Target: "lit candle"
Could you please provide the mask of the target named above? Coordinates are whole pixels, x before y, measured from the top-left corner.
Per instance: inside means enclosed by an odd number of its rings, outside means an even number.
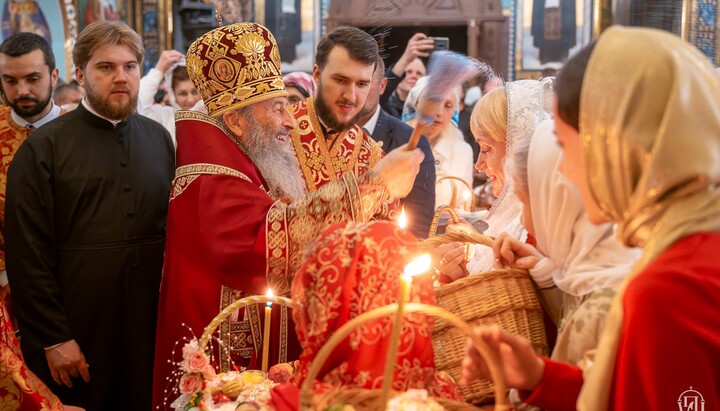
[[[405,229],[407,226],[407,219],[406,214],[404,208],[404,206],[402,206],[400,215],[397,220],[397,224],[401,229]]]
[[[386,355],[386,362],[383,381],[381,401],[384,410],[387,407],[396,359],[398,346],[404,313],[404,308],[406,303],[409,299],[412,285],[412,278],[416,275],[424,273],[430,268],[432,261],[429,254],[423,254],[410,262],[405,268],[403,273],[400,277],[400,286],[398,296],[398,308],[396,313],[391,335],[390,346]]]
[[[269,350],[270,340],[271,321],[272,309],[272,303],[267,301],[264,316],[264,332],[262,354],[262,371],[267,373],[268,369]],[[271,298],[274,297],[274,292],[270,289],[267,290],[266,296]]]

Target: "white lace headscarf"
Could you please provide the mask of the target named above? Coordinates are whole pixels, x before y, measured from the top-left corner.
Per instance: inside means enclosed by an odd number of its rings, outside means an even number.
[[[530,136],[539,123],[551,117],[552,97],[552,77],[541,80],[522,80],[505,83],[505,89],[508,105],[505,164],[509,164],[509,158],[514,142],[521,138]],[[511,178],[505,178],[505,185],[502,192],[484,218],[490,227],[484,233],[491,236],[496,236],[503,232],[522,241],[526,241],[527,233],[520,221],[522,212],[522,203],[514,194]],[[472,259],[467,266],[469,273],[475,274],[492,269],[494,257],[492,249],[485,247],[476,247],[476,251]]]
[[[538,125],[530,141],[517,142],[514,147],[510,169],[519,171],[513,171],[519,193],[525,191],[530,201],[532,220],[537,247],[545,257],[529,272],[541,289],[555,285],[567,294],[580,297],[603,288],[617,289],[641,253],[636,249],[631,249],[622,245],[615,233],[615,224],[609,223],[594,226],[587,218],[579,192],[560,172],[561,152],[554,135],[554,121],[546,120]],[[522,160],[527,164],[523,168]],[[522,181],[523,177],[527,178],[526,182]]]

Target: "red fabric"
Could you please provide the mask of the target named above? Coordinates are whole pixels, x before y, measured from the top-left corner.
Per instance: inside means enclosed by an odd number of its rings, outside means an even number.
[[[404,268],[418,254],[417,241],[413,235],[390,223],[377,221],[368,223],[351,223],[330,226],[320,237],[314,250],[296,274],[292,292],[293,300],[304,308],[293,312],[298,334],[303,349],[295,382],[301,383],[307,375],[310,364],[321,348],[338,328],[362,313],[396,302],[399,286],[399,278]],[[324,391],[342,387],[351,388],[379,389],[382,385],[386,353],[389,346],[393,318],[384,318],[369,322],[359,328],[334,350],[319,374],[315,390]],[[405,317],[392,386],[393,390],[402,391],[412,388],[425,388],[432,395],[457,399],[462,398],[454,382],[446,374],[436,373],[431,338],[434,319],[423,315],[412,314]],[[414,277],[409,301],[436,304],[430,273]],[[283,396],[297,394],[296,390],[282,388],[274,392],[273,406],[286,410],[282,404],[297,404],[297,399]]]
[[[610,403],[613,410],[662,410],[677,409],[678,401],[693,402],[692,395],[681,398],[682,394],[691,387],[703,396],[706,411],[720,409],[720,328],[720,265],[716,255],[720,247],[720,233],[701,233],[689,236],[679,241],[651,262],[628,286],[623,298],[624,318]],[[532,403],[551,410],[575,409],[574,401],[569,401],[561,396],[577,397],[576,391],[567,392],[568,384],[562,384],[564,374],[556,367],[547,367],[541,384],[528,399],[535,401],[542,397],[543,402]],[[581,374],[577,371],[575,379],[582,379]]]
[[[240,171],[249,177],[252,182],[228,175],[200,175],[185,187],[174,186],[184,191],[169,202],[165,264],[159,301],[153,388],[153,410],[157,405],[164,409],[178,396],[173,390],[177,382],[175,378],[170,378],[182,356],[181,350],[183,342],[194,335],[199,338],[203,330],[220,310],[221,287],[225,286],[241,291],[245,295],[265,294],[267,290],[266,264],[265,217],[274,201],[261,189],[265,184],[257,170],[246,155],[219,129],[201,122],[184,121],[177,129],[177,166],[199,163],[210,163],[227,167]],[[270,360],[277,358],[277,348],[274,344],[279,340],[280,310],[273,310]],[[296,344],[289,344],[289,359],[297,358],[299,353]],[[244,364],[252,368],[259,368],[253,358],[250,363]],[[264,311],[260,308],[261,320]]]
[[[27,368],[23,361],[18,341],[15,337],[14,331],[4,306],[0,300],[0,408],[9,410],[30,411],[44,410],[49,411],[58,411],[63,410],[63,406],[59,399]]]

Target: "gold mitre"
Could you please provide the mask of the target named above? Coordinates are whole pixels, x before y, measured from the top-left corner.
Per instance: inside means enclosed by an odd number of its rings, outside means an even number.
[[[186,58],[187,70],[190,78],[203,99],[209,115],[217,118],[226,112],[268,99],[288,95],[282,79],[280,55],[274,36],[267,28],[255,23],[238,23],[217,28],[205,34],[192,43],[188,50]]]

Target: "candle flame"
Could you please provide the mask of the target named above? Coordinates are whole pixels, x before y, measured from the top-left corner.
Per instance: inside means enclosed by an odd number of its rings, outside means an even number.
[[[404,208],[404,206],[402,206],[400,215],[397,220],[397,222],[398,226],[402,229],[405,229],[407,225],[407,219],[406,214]]]
[[[408,265],[405,266],[403,274],[404,276],[411,277],[421,274],[429,270],[432,262],[430,254],[424,254],[412,260]]]
[[[267,292],[266,293],[266,297],[271,298],[275,297],[274,296],[274,294],[271,288],[268,288]],[[268,302],[266,303],[267,307],[269,307],[273,304],[270,302]]]
[[[463,197],[465,201],[469,200],[471,196],[471,195],[470,191],[465,190],[463,194]]]

